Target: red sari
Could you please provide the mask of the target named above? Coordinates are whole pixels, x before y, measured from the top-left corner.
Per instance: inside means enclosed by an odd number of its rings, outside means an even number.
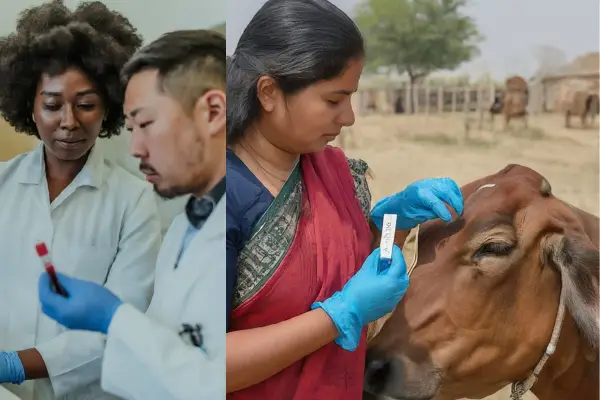
[[[314,302],[324,300],[343,288],[344,284],[356,273],[370,252],[371,233],[356,196],[354,182],[345,155],[339,148],[327,147],[323,152],[301,156],[302,196],[302,209],[292,244],[275,272],[259,291],[232,311],[231,330],[249,329],[274,324],[309,311]],[[355,352],[348,352],[332,342],[262,382],[226,396],[228,400],[265,400],[269,399],[318,400],[362,400],[366,337],[364,328],[359,345]]]

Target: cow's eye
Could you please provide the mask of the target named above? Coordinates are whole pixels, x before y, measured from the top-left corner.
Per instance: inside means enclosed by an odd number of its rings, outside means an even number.
[[[505,256],[509,255],[514,248],[514,245],[508,243],[494,242],[490,242],[482,245],[477,251],[474,255],[474,257],[496,256],[497,257]]]

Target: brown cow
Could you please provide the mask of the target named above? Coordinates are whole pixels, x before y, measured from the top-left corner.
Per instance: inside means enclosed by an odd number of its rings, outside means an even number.
[[[522,119],[524,127],[528,126],[527,116],[528,118],[527,108],[529,100],[529,92],[527,83],[521,76],[511,76],[505,80],[505,88],[500,96],[495,96],[493,104],[489,107],[490,119],[490,123],[493,130],[494,114],[503,114],[505,123],[504,129],[507,130],[511,119]]]
[[[552,195],[549,183],[538,173],[524,166],[510,165],[499,172],[462,187],[465,205],[462,217],[449,224],[439,220],[428,221],[420,226],[418,238],[418,258],[407,293],[376,336],[370,341],[365,378],[365,391],[403,400],[478,398],[489,396],[507,385],[527,379],[538,365],[550,343],[554,342],[556,347],[539,373],[539,378],[531,390],[540,400],[599,399],[598,343],[599,339],[598,303],[599,265],[598,239],[599,219],[565,203]],[[557,311],[566,309],[563,320]],[[553,342],[551,337],[555,328],[558,334]],[[402,244],[404,237],[395,241]]]
[[[581,127],[584,128],[587,126],[587,119],[590,118],[590,126],[593,126],[596,115],[600,112],[599,103],[599,95],[589,90],[585,91],[581,90],[573,93],[570,99],[563,105],[565,112],[565,127],[570,128],[570,120],[571,116],[579,116],[581,121]]]

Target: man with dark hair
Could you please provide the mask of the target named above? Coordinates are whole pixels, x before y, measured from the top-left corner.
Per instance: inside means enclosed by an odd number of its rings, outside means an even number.
[[[225,149],[226,143],[225,38],[214,31],[202,30],[170,32],[138,51],[123,68],[122,75],[127,85],[124,107],[127,127],[131,132],[131,153],[140,160],[140,168],[159,195],[168,198],[185,194],[192,194],[183,214],[176,217],[166,235],[158,258],[153,299],[145,315],[125,303],[100,285],[58,274],[58,279],[68,294],[66,298],[51,290],[49,276],[43,273],[39,285],[39,294],[43,312],[67,328],[101,332],[107,335],[102,372],[102,389],[126,399],[153,400],[214,399],[225,398],[225,333],[226,329],[225,302]]]

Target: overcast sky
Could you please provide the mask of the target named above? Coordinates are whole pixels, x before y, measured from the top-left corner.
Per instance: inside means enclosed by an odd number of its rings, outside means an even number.
[[[464,10],[474,18],[486,40],[480,45],[481,57],[462,67],[460,71],[466,71],[475,74],[484,73],[487,69],[495,76],[500,77],[514,73],[530,75],[536,70],[536,64],[532,54],[532,48],[539,45],[552,45],[564,51],[569,59],[591,51],[598,51],[599,43],[599,0],[471,0],[471,5]],[[227,40],[228,54],[232,53],[243,30],[254,14],[265,0],[228,0],[227,5]],[[360,0],[330,0],[346,12],[351,13]]]

